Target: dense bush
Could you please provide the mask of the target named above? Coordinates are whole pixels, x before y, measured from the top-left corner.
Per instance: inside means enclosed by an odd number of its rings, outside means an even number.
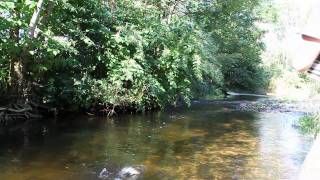
[[[188,103],[192,97],[234,88],[243,89],[254,89],[262,86],[264,81],[259,67],[262,45],[259,41],[262,32],[257,29],[254,23],[257,19],[254,9],[260,5],[260,0],[242,1],[230,0],[226,1],[164,0],[123,0],[119,1],[109,0],[69,0],[41,1],[24,0],[17,2],[1,2],[0,7],[0,61],[1,65],[0,74],[0,87],[8,94],[17,94],[20,99],[31,99],[55,106],[78,109],[82,107],[89,108],[97,105],[110,108],[131,108],[141,110],[172,104],[182,101]]]

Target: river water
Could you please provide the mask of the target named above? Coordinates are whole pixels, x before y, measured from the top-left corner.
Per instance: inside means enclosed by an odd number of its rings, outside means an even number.
[[[213,103],[209,101],[201,101],[192,103],[191,108],[180,108],[157,112],[134,115],[120,115],[111,119],[76,116],[61,118],[57,121],[51,120],[29,124],[22,130],[17,129],[12,133],[0,136],[0,180],[67,180],[98,179],[99,172],[105,167],[109,173],[107,179],[114,179],[120,169],[126,166],[144,165],[144,173],[139,179],[226,179],[296,179],[304,159],[312,143],[312,138],[301,133],[294,125],[301,115],[296,113],[254,112],[247,112],[236,110],[227,104]]]

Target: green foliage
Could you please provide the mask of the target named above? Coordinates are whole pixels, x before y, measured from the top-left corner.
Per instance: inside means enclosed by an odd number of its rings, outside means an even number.
[[[317,135],[320,131],[320,113],[313,113],[315,114],[305,116],[299,119],[299,125],[304,132],[310,134]]]
[[[208,94],[220,93],[225,88],[243,88],[247,89],[260,87],[264,77],[259,76],[260,53],[263,45],[259,42],[262,32],[257,29],[254,23],[256,17],[253,9],[259,6],[259,0],[245,1],[201,1],[189,0],[181,2],[176,0],[153,0],[149,1],[135,0],[123,0],[119,1],[107,0],[100,1],[92,0],[58,0],[46,1],[42,9],[37,27],[37,36],[33,38],[28,37],[29,23],[37,2],[29,0],[19,2],[5,3],[0,4],[0,35],[1,39],[0,52],[1,57],[0,83],[1,87],[12,87],[14,70],[10,68],[16,62],[21,62],[24,70],[23,74],[28,86],[24,89],[29,91],[34,99],[55,106],[78,109],[83,107],[87,108],[99,105],[116,108],[131,108],[142,110],[173,104],[182,101],[188,104],[191,98]]]
[[[257,5],[262,2],[258,0],[249,0],[251,1],[243,0],[239,1],[231,0],[227,1],[223,0],[216,1],[216,6],[211,6],[207,11],[212,12],[209,16],[210,23],[207,23],[205,27],[212,35],[218,46],[218,50],[216,54],[217,61],[221,64],[221,71],[224,77],[224,86],[228,89],[234,89],[253,90],[266,86],[267,78],[266,74],[260,66],[261,57],[260,56],[263,49],[263,44],[259,41],[264,33],[256,27],[254,23],[261,17],[257,15],[254,10],[261,7]]]
[[[249,90],[254,90],[259,88],[260,87],[264,87],[267,85],[268,75],[269,77],[268,72],[266,72],[260,65],[255,62],[251,62],[253,63],[248,62],[248,59],[244,58],[242,54],[219,54],[218,59],[221,64],[221,71],[223,72],[225,80],[225,86],[232,89]]]

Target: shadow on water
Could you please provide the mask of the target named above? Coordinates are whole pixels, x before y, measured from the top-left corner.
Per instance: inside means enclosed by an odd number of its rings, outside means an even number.
[[[164,112],[147,113],[143,115],[125,115],[114,117],[113,119],[82,117],[72,117],[64,118],[57,122],[53,121],[40,122],[32,124],[27,130],[0,137],[0,179],[98,179],[98,173],[105,167],[110,173],[110,179],[114,178],[119,170],[125,166],[142,165],[146,168],[142,179],[278,179],[293,179],[297,174],[311,143],[311,139],[299,133],[292,125],[300,116],[296,114],[240,112],[225,104],[219,104],[199,101],[193,104],[192,108],[180,108],[168,110]]]

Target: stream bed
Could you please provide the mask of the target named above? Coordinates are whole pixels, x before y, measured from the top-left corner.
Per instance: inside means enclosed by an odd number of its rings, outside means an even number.
[[[144,172],[136,179],[224,179],[296,179],[303,162],[312,144],[313,139],[301,133],[295,126],[296,122],[303,114],[295,112],[261,112],[245,111],[237,109],[227,103],[212,103],[208,101],[195,101],[190,108],[184,107],[167,110],[160,112],[149,112],[144,114],[130,115],[119,115],[110,119],[98,117],[78,116],[71,116],[57,120],[50,120],[32,123],[20,130],[0,136],[0,180],[81,180],[116,179],[119,171],[124,167],[143,166]],[[102,178],[98,175],[104,167],[109,172]]]

